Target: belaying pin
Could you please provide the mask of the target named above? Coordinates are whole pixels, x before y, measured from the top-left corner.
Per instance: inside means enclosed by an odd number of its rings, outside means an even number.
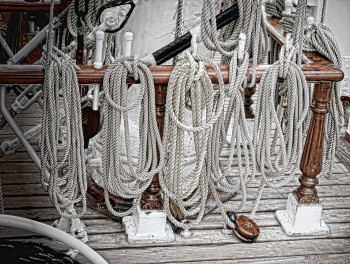
[[[259,227],[253,220],[246,216],[242,215],[236,216],[237,215],[233,212],[227,212],[227,214],[232,222],[235,224],[235,228],[233,229],[233,233],[243,242],[248,243],[252,243],[256,241],[260,233]]]

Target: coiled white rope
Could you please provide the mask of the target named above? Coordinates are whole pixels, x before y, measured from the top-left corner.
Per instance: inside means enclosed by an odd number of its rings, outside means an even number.
[[[276,0],[274,1],[266,1],[264,4],[266,13],[270,15],[278,18],[282,18],[283,16],[282,14],[285,9],[285,0]]]
[[[307,119],[309,108],[310,92],[303,73],[298,65],[292,61],[295,51],[293,46],[292,51],[287,51],[284,45],[281,51],[280,60],[277,61],[266,70],[263,75],[260,82],[261,88],[258,92],[256,115],[254,126],[254,144],[258,169],[263,178],[264,184],[276,189],[290,181],[297,170],[301,157],[303,149],[304,135],[307,128]],[[279,90],[276,91],[277,77],[285,79]],[[285,109],[282,103],[277,103],[287,94],[288,104]]]
[[[246,187],[249,182],[255,178],[256,171],[255,150],[248,131],[247,121],[245,117],[244,104],[244,88],[246,84],[246,73],[248,69],[249,61],[249,56],[246,51],[241,65],[238,61],[238,53],[236,49],[230,62],[229,75],[229,84],[227,88],[227,94],[229,101],[225,116],[223,115],[215,125],[212,134],[211,146],[208,151],[208,162],[211,166],[211,179],[210,183],[211,191],[225,220],[226,224],[234,228],[234,225],[228,217],[226,212],[239,212],[245,206],[247,197],[246,192]],[[240,203],[234,206],[230,206],[223,204],[220,200],[216,190],[217,187],[229,193],[240,193],[242,196]],[[220,163],[219,158],[224,145],[226,141],[226,137],[231,119],[233,119],[232,130],[229,145],[229,156],[225,168],[220,169],[219,165]],[[232,178],[232,170],[234,161],[237,161],[238,166],[238,170],[239,182],[235,185],[236,178]]]
[[[124,57],[117,60],[109,66],[105,74],[103,82],[103,87],[105,99],[103,105],[104,126],[103,131],[103,147],[102,164],[105,199],[106,204],[110,212],[115,216],[122,217],[132,213],[136,206],[139,204],[142,194],[150,184],[154,175],[162,170],[164,163],[164,150],[158,130],[156,121],[155,98],[154,84],[152,75],[148,67],[149,63],[132,57]],[[135,146],[131,146],[129,131],[128,111],[136,107],[140,102],[141,104],[139,119],[139,132],[140,139],[137,169],[133,167],[131,152],[130,148]],[[130,209],[124,212],[116,212],[110,203],[109,197],[109,193],[120,196],[127,199],[134,198],[133,205]],[[126,80],[127,76],[133,76],[134,80],[140,82],[140,93],[137,98],[136,102],[131,105],[127,105],[128,87]],[[127,167],[122,166],[121,155],[122,150],[120,143],[123,136],[126,148]],[[122,120],[124,124],[124,135],[121,135],[121,130]],[[157,148],[159,152],[159,157],[158,159]]]
[[[164,208],[170,221],[182,228],[189,228],[199,223],[204,215],[205,204],[208,194],[211,168],[207,158],[207,151],[210,146],[212,137],[212,127],[222,115],[225,97],[225,93],[223,79],[220,71],[218,67],[211,59],[186,52],[186,57],[179,60],[171,74],[167,91],[165,121],[164,125],[163,146],[167,150],[166,157],[166,163],[163,171],[159,175],[159,179],[162,189],[164,201]],[[184,138],[193,132],[194,146],[196,158],[195,168],[191,172],[184,171]],[[204,63],[211,65],[216,72],[219,84],[218,89],[219,96],[216,100],[213,86],[205,68]],[[186,219],[191,217],[190,223],[182,222],[178,221],[172,214],[170,210],[170,199],[181,211]],[[184,119],[186,105],[192,116],[191,124],[186,124]]]
[[[224,10],[234,4],[238,4],[239,13],[239,17],[236,21],[225,27],[217,34],[216,26],[215,19],[214,4],[213,0],[204,0],[203,4],[201,26],[201,34],[203,42],[208,49],[211,50],[217,51],[222,54],[222,64],[229,64],[234,51],[238,44],[238,37],[240,33],[244,33],[247,37],[246,48],[247,52],[252,55],[251,62],[253,65],[253,82],[248,86],[254,86],[256,69],[258,63],[263,63],[266,57],[268,49],[268,44],[267,33],[262,14],[262,1],[252,0],[230,0],[224,1]]]
[[[47,44],[44,48],[43,65],[45,69],[45,78],[43,86],[43,110],[42,127],[40,143],[41,151],[41,177],[44,187],[48,189],[50,198],[61,216],[66,217],[70,219],[80,217],[85,213],[86,207],[86,197],[85,197],[87,186],[86,177],[85,158],[82,127],[80,97],[76,70],[79,69],[71,58],[53,46],[52,40],[54,35],[51,28],[48,34]],[[59,112],[60,106],[59,101],[59,94],[63,95],[63,106],[66,113],[67,125],[67,143],[63,159],[59,162],[57,145],[59,140],[59,133],[60,117]],[[82,202],[82,209],[78,213],[74,207],[78,202]],[[53,19],[53,11],[54,1],[51,1],[50,12],[50,18]],[[68,163],[67,170],[64,174],[60,171]],[[48,183],[46,180],[46,172],[50,175]]]

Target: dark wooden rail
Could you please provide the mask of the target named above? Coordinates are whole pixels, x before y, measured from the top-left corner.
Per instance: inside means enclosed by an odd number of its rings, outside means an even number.
[[[302,65],[302,69],[308,82],[316,82],[313,97],[313,104],[311,108],[313,112],[311,121],[301,163],[301,170],[304,175],[300,178],[301,186],[294,193],[300,202],[315,203],[318,201],[317,192],[315,187],[317,183],[316,177],[322,169],[325,118],[329,108],[328,104],[331,97],[332,83],[343,80],[344,75],[342,71],[331,66],[316,64],[309,64],[307,65]],[[38,84],[43,82],[44,78],[44,71],[41,66],[25,65],[0,65],[0,84]],[[149,66],[154,78],[156,98],[157,120],[159,131],[162,133],[164,126],[163,117],[164,119],[166,89],[173,66]],[[155,175],[151,185],[143,195],[141,204],[144,209],[161,209],[162,205],[158,175]],[[78,71],[79,84],[102,83],[103,77],[107,67],[100,70],[96,70],[91,66],[81,66],[81,71]],[[259,82],[263,73],[270,65],[259,65],[257,69],[256,82]],[[220,68],[225,82],[228,82],[228,66],[223,64]],[[217,83],[217,78],[212,67],[206,67],[212,82]],[[248,81],[251,81],[251,66],[248,72]],[[127,82],[133,82],[132,78],[128,78]]]
[[[279,44],[284,45],[285,41],[286,34],[283,31],[282,26],[279,19],[275,17],[266,17],[265,22],[268,33],[273,39],[279,43]],[[332,65],[332,63],[324,57],[318,53],[304,52],[305,56],[308,58],[311,63],[316,63],[326,65]]]
[[[49,12],[50,6],[50,1],[48,0],[41,1],[43,0],[41,0],[37,2],[30,2],[22,0],[0,0],[0,12]],[[63,11],[61,3],[66,2],[68,1],[55,1],[55,12],[57,13]]]
[[[43,83],[45,73],[41,65],[0,65],[0,84],[39,84]],[[316,64],[309,64],[305,65],[302,65],[302,69],[308,82],[315,82],[326,81],[337,82],[342,80],[344,76],[342,71],[331,66]],[[100,70],[96,70],[91,66],[80,66],[82,70],[77,72],[78,79],[80,84],[102,83],[104,74],[107,68],[107,66]],[[170,74],[174,66],[168,65],[163,65],[159,66],[151,66],[149,67],[153,75],[155,84],[167,84],[169,80]],[[270,65],[259,65],[257,68],[256,78],[255,82],[259,83],[263,73]],[[228,65],[221,65],[220,67],[225,83],[228,83],[228,72],[229,68]],[[207,66],[207,70],[213,83],[217,83],[217,77],[213,68]],[[252,67],[250,67],[247,75],[249,83],[251,80],[251,73]],[[132,78],[128,78],[128,82],[133,82]]]

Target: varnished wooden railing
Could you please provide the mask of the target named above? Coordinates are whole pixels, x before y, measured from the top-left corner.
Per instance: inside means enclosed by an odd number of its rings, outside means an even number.
[[[294,193],[300,203],[314,203],[318,202],[316,186],[318,182],[316,177],[320,172],[322,168],[325,121],[325,117],[329,110],[328,104],[331,97],[332,83],[340,81],[344,78],[342,71],[333,67],[330,62],[320,55],[312,53],[305,53],[309,61],[314,62],[314,64],[301,65],[307,82],[315,82],[312,107],[312,118],[305,145],[300,168],[303,174],[299,180],[301,184],[294,192]],[[45,73],[42,67],[37,65],[0,65],[0,84],[41,84],[44,80]],[[164,128],[164,120],[166,92],[168,82],[173,66],[150,66],[155,85],[157,123],[161,135]],[[161,189],[157,175],[155,175],[150,186],[142,196],[141,205],[143,209],[162,209],[163,207],[160,191]],[[81,71],[77,72],[78,80],[80,84],[102,83],[107,66],[100,70],[96,70],[91,66],[81,66]],[[267,18],[266,23],[267,29],[270,35],[281,44],[284,44],[284,35],[278,19],[274,18]],[[248,111],[252,102],[251,98],[255,91],[255,87],[245,91],[246,111],[246,118],[253,117],[253,113]],[[263,73],[270,65],[258,65],[255,82],[259,83]],[[229,71],[229,67],[226,65],[221,65],[220,67],[225,83],[228,83]],[[217,83],[217,77],[212,67],[206,67],[212,82]],[[248,82],[251,82],[251,68],[250,66],[247,74]],[[132,83],[133,79],[128,77],[127,82]],[[0,8],[2,3],[7,2],[0,0]]]
[[[281,45],[285,45],[285,39],[286,35],[283,31],[282,26],[280,23],[279,19],[274,17],[266,17],[265,22],[267,31],[269,35],[270,36]],[[308,60],[308,63],[316,63],[324,65],[331,65],[332,63],[324,57],[318,53],[304,52],[305,55]]]
[[[44,12],[48,13],[50,9],[50,0],[46,0],[42,1],[42,0],[34,2],[33,1],[15,0],[0,0],[0,12]],[[57,13],[63,11],[64,7],[66,6],[67,0],[58,1],[56,0],[55,3],[55,7],[54,11]]]
[[[0,65],[0,84],[39,84],[43,83],[45,73],[41,65]],[[308,82],[315,82],[326,81],[337,82],[343,79],[343,72],[330,66],[317,64],[308,64],[306,65],[302,65],[302,70]],[[107,66],[100,70],[94,69],[93,66],[80,66],[82,71],[77,71],[78,80],[80,84],[85,84],[102,83],[104,74],[107,68]],[[170,74],[174,66],[168,65],[162,65],[158,66],[151,66],[149,67],[153,75],[155,84],[167,84],[169,80]],[[259,83],[264,71],[270,66],[268,65],[260,65],[257,67],[256,78],[255,82]],[[219,67],[222,73],[225,82],[228,83],[229,71],[229,65],[220,65]],[[207,69],[208,73],[213,83],[217,83],[217,77],[213,68],[208,66]],[[250,66],[247,74],[248,82],[251,82],[251,73],[252,67]],[[129,83],[133,82],[132,78],[126,79]]]
[[[325,118],[329,108],[328,104],[331,97],[332,83],[337,82],[342,80],[344,76],[343,72],[331,66],[316,64],[311,64],[307,65],[302,65],[302,69],[308,82],[315,82],[313,98],[313,103],[311,107],[313,113],[307,138],[305,144],[301,165],[301,170],[303,174],[300,178],[301,186],[295,190],[295,194],[300,202],[311,203],[316,203],[318,199],[316,188],[317,182],[316,176],[320,173],[322,167]],[[0,65],[0,84],[38,84],[43,83],[44,77],[44,71],[41,66],[25,65]],[[155,87],[157,123],[161,135],[164,128],[164,124],[165,102],[167,85],[173,66],[150,66],[154,79]],[[151,184],[142,197],[142,208],[147,209],[162,209],[163,204],[160,194],[160,188],[158,175],[155,175]],[[77,72],[79,83],[81,84],[102,83],[104,74],[107,68],[97,70],[90,66],[81,66],[81,71]],[[258,65],[255,82],[259,83],[262,74],[270,65]],[[229,74],[227,65],[220,66],[225,82],[227,83]],[[213,83],[217,83],[217,78],[214,70],[210,67],[206,68]],[[251,80],[251,66],[247,74],[249,83]],[[128,78],[128,82],[133,82],[132,78]]]
[[[304,147],[303,155],[301,160],[300,169],[303,175],[299,177],[300,186],[295,189],[293,193],[297,199],[299,203],[318,203],[319,199],[316,188],[318,182],[317,175],[322,171],[325,126],[325,122],[326,116],[329,111],[329,104],[331,97],[333,82],[328,82],[326,80],[315,83],[311,108],[312,112],[312,118],[310,124],[308,133]],[[283,31],[282,26],[278,18],[272,17],[266,17],[265,23],[269,35],[280,44],[284,46],[286,34]],[[304,52],[304,54],[308,61],[308,63],[316,63],[320,65],[332,66],[332,63],[327,59],[318,53]]]

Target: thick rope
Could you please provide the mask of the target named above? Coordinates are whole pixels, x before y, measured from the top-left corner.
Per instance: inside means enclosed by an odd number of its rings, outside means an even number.
[[[80,217],[85,213],[86,207],[86,197],[85,197],[87,186],[86,177],[85,158],[82,127],[80,97],[77,77],[76,72],[77,67],[72,59],[61,51],[54,47],[52,42],[53,38],[52,26],[50,28],[47,40],[47,44],[44,48],[43,65],[45,69],[45,78],[43,88],[43,108],[42,129],[40,142],[41,152],[41,177],[44,187],[48,189],[50,198],[61,216],[66,217],[70,219]],[[60,110],[59,97],[61,93],[63,100],[63,106],[66,114],[67,124],[67,145],[61,161],[59,161],[57,145],[59,140],[59,131],[60,121],[59,108]],[[75,208],[76,204],[82,202],[82,208],[78,214]],[[51,1],[50,12],[50,18],[53,19],[53,9],[54,1]],[[61,170],[68,162],[67,171],[63,173]],[[46,176],[48,172],[50,181],[46,181]]]
[[[183,23],[183,4],[184,6],[183,0],[178,0],[177,6],[176,19],[175,36],[175,40],[182,36]],[[173,64],[175,65],[177,60],[177,56],[175,56],[173,60]]]
[[[248,69],[249,61],[249,56],[246,52],[242,64],[238,64],[238,52],[236,50],[230,62],[229,74],[229,79],[230,83],[228,87],[227,94],[229,99],[229,103],[226,111],[215,125],[212,134],[211,146],[208,151],[208,162],[211,167],[211,177],[210,186],[212,194],[218,205],[227,225],[234,228],[233,224],[227,215],[227,212],[240,212],[245,205],[247,197],[246,190],[246,186],[251,180],[255,178],[256,171],[255,150],[249,134],[244,108],[244,88],[246,84],[246,73]],[[216,190],[217,187],[225,192],[238,193],[242,195],[241,201],[235,206],[230,206],[223,204],[220,200]],[[226,142],[231,120],[232,120],[232,130],[229,145],[229,155],[226,166],[221,169],[219,165],[221,152]],[[238,171],[232,172],[234,162],[238,163]],[[239,177],[239,181],[236,185],[234,181],[238,180],[231,176],[237,174]]]
[[[323,0],[322,10],[321,17],[321,23],[323,24],[325,23],[326,13],[327,4],[327,0]]]
[[[0,180],[0,214],[4,214],[4,202],[3,197],[2,184],[1,177]],[[0,230],[1,232],[1,228],[0,226]]]
[[[110,212],[115,216],[122,217],[132,213],[140,201],[142,194],[150,184],[154,175],[160,171],[164,164],[164,152],[157,126],[155,104],[155,95],[153,78],[146,62],[130,57],[126,57],[117,60],[109,66],[104,77],[103,86],[105,98],[103,106],[104,125],[103,132],[103,157],[102,161],[103,177],[105,197],[106,204]],[[141,103],[141,108],[139,118],[139,130],[140,140],[138,158],[138,162],[135,169],[133,163],[133,159],[131,155],[131,145],[129,131],[128,111],[134,108]],[[130,209],[124,212],[119,212],[115,211],[110,203],[109,197],[109,193],[120,196],[127,199],[134,198],[133,205]],[[127,95],[128,87],[126,80],[128,75],[134,77],[135,80],[140,82],[140,93],[135,103],[131,105],[127,105]],[[126,161],[121,162],[121,141],[122,137],[125,139],[127,166],[122,166]],[[121,131],[122,121],[124,124],[124,135],[121,135]],[[159,150],[159,158],[158,160],[157,149]]]
[[[277,189],[289,182],[298,170],[304,144],[304,135],[308,126],[307,121],[308,119],[310,92],[303,73],[300,68],[292,59],[295,52],[294,48],[290,51],[286,51],[286,46],[283,45],[279,59],[265,71],[261,79],[258,95],[255,121],[254,126],[254,146],[256,153],[256,159],[258,170],[261,173],[263,181],[261,191],[265,185]],[[288,105],[284,108],[282,102],[284,96],[287,95]],[[278,78],[283,78],[284,82],[280,85],[276,86]],[[261,195],[259,192],[258,199]]]
[[[171,74],[167,91],[165,121],[164,127],[163,146],[167,151],[167,155],[165,167],[159,175],[159,178],[162,189],[164,201],[164,208],[167,213],[168,218],[177,226],[184,228],[189,228],[199,223],[204,215],[205,205],[209,190],[210,172],[210,166],[207,159],[207,150],[211,143],[212,135],[212,128],[222,115],[225,97],[225,93],[223,79],[220,71],[218,67],[213,61],[208,58],[192,54],[187,52],[185,58],[179,60]],[[184,142],[185,136],[189,136],[193,134],[195,157],[195,167],[191,172],[184,171]],[[217,74],[219,85],[219,94],[216,100],[213,86],[204,66],[204,62],[212,66]],[[183,213],[186,219],[191,217],[190,224],[185,221],[179,222],[172,214],[170,208],[170,199]],[[192,116],[192,120],[191,124],[185,123],[185,113],[186,105]]]
[[[202,20],[202,34],[203,42],[209,50],[216,50],[222,54],[222,64],[230,64],[231,58],[238,43],[238,37],[240,33],[244,33],[247,37],[246,44],[246,51],[250,54],[252,54],[251,62],[253,66],[253,74],[252,78],[253,82],[249,86],[255,86],[255,76],[258,63],[263,63],[267,55],[268,45],[267,33],[262,14],[262,1],[250,0],[246,1],[240,0],[229,0],[224,2],[224,10],[234,4],[238,4],[239,12],[240,15],[238,20],[223,28],[218,37],[216,33],[216,24],[212,25],[211,21],[215,20],[214,14],[212,14],[206,18],[209,8],[206,7],[209,5],[213,5],[212,0],[203,1]]]
[[[278,18],[282,18],[282,14],[285,9],[285,0],[278,0],[274,1],[266,1],[264,5],[265,5],[265,12],[271,16],[277,17]]]

